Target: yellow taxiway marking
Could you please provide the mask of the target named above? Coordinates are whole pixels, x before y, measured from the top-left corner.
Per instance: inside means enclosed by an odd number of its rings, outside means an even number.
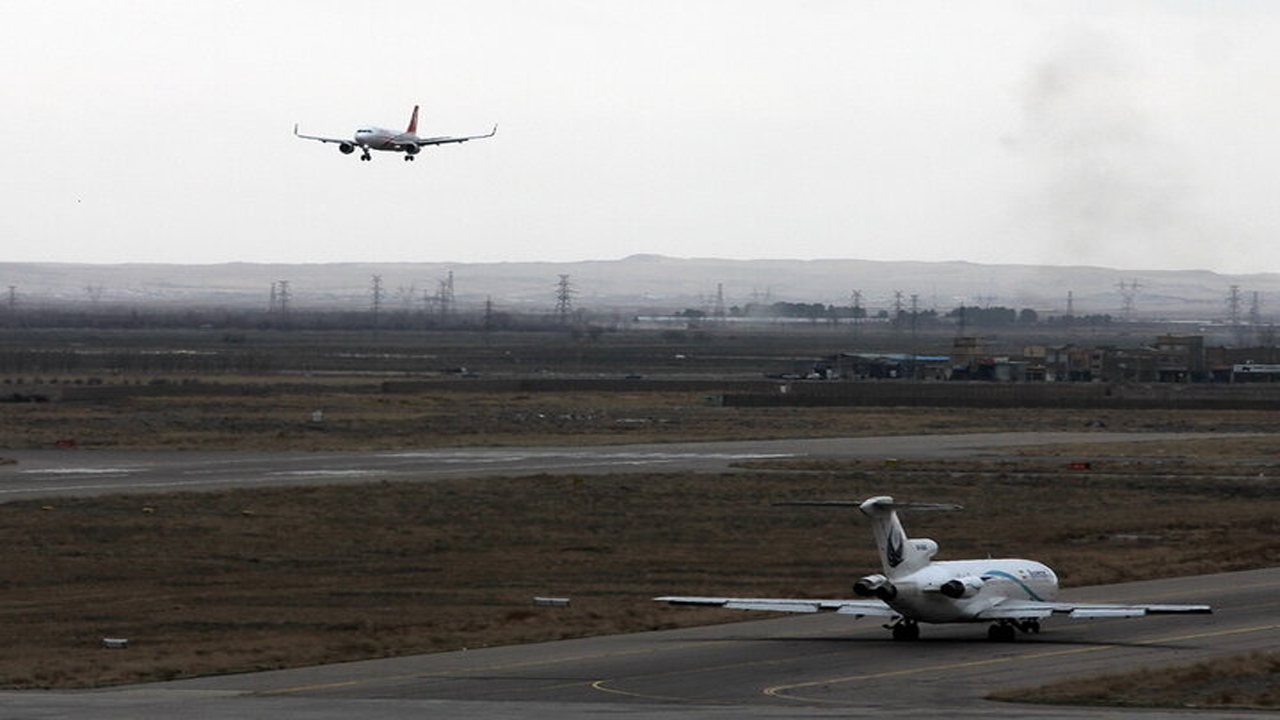
[[[812,687],[895,677],[914,674],[972,668],[1032,660],[1083,654],[1121,647],[1117,645],[1099,645],[1084,648],[1015,655],[971,661],[916,667],[877,673],[872,673],[768,687],[762,691],[764,695],[781,699],[821,702],[837,702],[830,699],[791,695],[790,691]],[[1190,640],[1280,630],[1280,624],[1267,625],[1190,634],[1135,642],[1127,645],[1153,645]]]

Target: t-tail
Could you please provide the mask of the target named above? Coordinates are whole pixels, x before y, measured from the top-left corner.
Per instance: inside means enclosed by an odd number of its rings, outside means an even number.
[[[946,510],[959,509],[960,505],[928,503],[895,503],[891,496],[877,496],[862,502],[858,508],[870,519],[885,576],[891,580],[913,573],[928,565],[938,549],[937,543],[930,539],[914,539],[908,538],[898,517],[897,510]]]
[[[409,134],[416,134],[419,110],[419,106],[415,105],[413,109],[410,121],[406,131]]]

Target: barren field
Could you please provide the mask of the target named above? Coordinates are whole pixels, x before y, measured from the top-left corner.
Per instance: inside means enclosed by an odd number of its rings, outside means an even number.
[[[734,408],[717,406],[714,395],[700,391],[483,393],[447,389],[411,394],[384,394],[369,386],[331,380],[285,386],[247,385],[256,391],[239,394],[126,395],[95,402],[0,403],[0,448],[38,448],[72,440],[80,448],[295,450],[360,450],[460,446],[564,444],[861,436],[1026,430],[1205,431],[1276,433],[1280,428],[1280,414],[1265,411],[1000,409],[869,407],[815,407]],[[1253,445],[1264,454],[1276,445],[1273,438],[1259,438]],[[1207,441],[1198,447],[1212,451],[1217,444]]]

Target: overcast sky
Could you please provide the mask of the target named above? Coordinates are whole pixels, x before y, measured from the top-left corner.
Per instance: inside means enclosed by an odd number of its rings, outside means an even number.
[[[10,0],[0,22],[0,190],[3,261],[104,262],[572,261],[654,253],[683,257],[961,260],[1244,272],[1280,272],[1280,139],[1280,4],[1269,1],[964,2],[495,0],[382,2],[143,0]],[[495,138],[428,149],[413,164],[381,152],[370,163],[291,135],[295,121],[305,133],[346,136],[365,123],[403,129],[413,104],[422,104],[421,134],[474,134],[501,124]]]

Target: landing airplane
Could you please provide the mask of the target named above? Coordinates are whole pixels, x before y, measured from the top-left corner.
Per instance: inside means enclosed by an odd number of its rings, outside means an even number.
[[[488,134],[456,137],[444,136],[423,138],[416,135],[419,107],[415,104],[407,130],[402,132],[372,126],[362,127],[356,130],[353,138],[332,138],[300,134],[296,123],[293,132],[299,138],[315,140],[326,143],[337,143],[339,151],[345,154],[351,154],[358,147],[362,152],[360,158],[363,162],[371,160],[370,150],[405,152],[404,161],[413,161],[423,147],[428,146],[465,142],[474,139],[482,139],[494,136],[497,131],[497,124]]]
[[[1065,614],[1072,618],[1119,618],[1168,613],[1211,613],[1209,605],[1131,605],[1058,602],[1058,578],[1050,568],[1038,562],[1020,559],[932,561],[939,547],[933,539],[908,539],[896,512],[900,510],[960,510],[955,504],[899,503],[887,496],[876,496],[859,503],[846,501],[785,503],[791,505],[856,506],[870,519],[884,573],[865,576],[853,583],[854,594],[866,599],[835,600],[665,596],[654,599],[676,605],[708,605],[731,609],[788,612],[832,611],[841,614],[890,618],[893,640],[918,640],[920,623],[990,622],[988,638],[1006,642],[1015,639],[1017,632],[1032,633],[1040,631],[1040,620],[1055,614]]]

